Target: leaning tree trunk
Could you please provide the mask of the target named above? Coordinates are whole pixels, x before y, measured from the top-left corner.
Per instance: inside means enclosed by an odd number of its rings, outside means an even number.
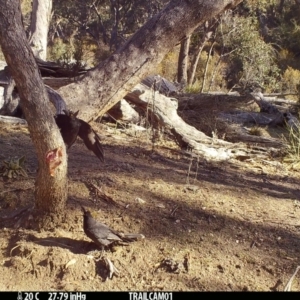
[[[67,199],[67,180],[66,176],[67,170],[66,150],[59,130],[55,123],[51,110],[46,90],[41,78],[33,53],[27,40],[21,20],[20,0],[0,0],[0,44],[10,71],[16,83],[20,97],[22,106],[28,125],[32,140],[36,150],[38,158],[38,170],[35,193],[36,199],[35,205],[36,209],[42,213],[39,225],[44,227],[54,226],[60,222],[64,215],[66,199]],[[50,176],[50,168],[53,162],[60,164],[55,170],[51,170],[53,174]],[[55,154],[58,154],[58,161],[53,161]]]
[[[49,26],[51,18],[52,4],[52,0],[33,0],[32,6],[31,21],[29,29],[29,43],[34,53],[35,57],[39,57],[41,59],[46,60],[47,56],[47,48],[48,34]]]
[[[169,50],[173,48],[181,39],[190,34],[202,23],[225,10],[234,7],[243,0],[197,0],[193,1],[185,0],[172,0],[163,10],[151,19],[127,41],[124,45],[105,61],[90,71],[80,80],[65,87],[61,87],[58,91],[66,101],[69,107],[73,110],[83,108],[81,115],[82,118],[88,120],[93,117],[102,115],[124,97],[135,85],[153,71],[154,67],[162,60]]]
[[[200,91],[200,93],[203,93],[204,91],[205,86],[206,82],[207,75],[208,71],[209,63],[211,58],[211,54],[214,46],[215,45],[215,41],[213,41],[210,48],[208,53],[206,62],[203,76],[202,85]]]
[[[200,57],[203,49],[205,45],[207,40],[205,35],[204,39],[203,39],[198,47],[197,52],[194,56],[191,63],[191,67],[189,72],[188,83],[189,87],[190,85],[191,87],[194,82],[197,68]]]
[[[216,29],[216,23],[217,22],[213,21],[213,24],[209,24],[209,22],[206,22],[204,26],[204,34],[196,52],[192,59],[191,65],[188,78],[188,85],[191,86],[194,82],[197,68],[200,57],[203,49],[207,42],[211,37],[213,33]]]

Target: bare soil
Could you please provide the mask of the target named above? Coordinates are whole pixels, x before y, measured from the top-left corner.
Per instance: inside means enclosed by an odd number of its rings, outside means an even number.
[[[10,226],[3,218],[34,202],[34,184],[37,166],[37,161],[27,128],[23,126],[1,125],[0,136],[0,161],[25,155],[28,178],[20,176],[16,179],[0,178],[0,263],[0,291],[23,290],[109,291],[148,290],[199,291],[240,291],[244,290],[259,291],[282,290],[300,263],[300,207],[299,172],[290,170],[288,166],[272,159],[263,161],[254,159],[242,162],[233,160],[229,162],[208,162],[182,151],[165,135],[153,144],[147,132],[139,133],[132,130],[94,123],[93,127],[102,135],[105,152],[105,164],[101,164],[79,139],[69,151],[69,193],[65,222],[53,231],[38,231]],[[125,232],[143,233],[146,238],[126,246],[115,246],[103,254],[114,263],[120,274],[109,279],[103,260],[96,261],[89,253],[97,247],[84,235],[81,205],[91,210],[95,218],[115,229]],[[197,117],[197,111],[186,110],[181,114],[186,121],[200,129],[203,125]],[[293,280],[292,290],[300,290],[300,273]],[[210,123],[214,125],[214,111],[210,110]],[[199,107],[199,116],[203,113]]]

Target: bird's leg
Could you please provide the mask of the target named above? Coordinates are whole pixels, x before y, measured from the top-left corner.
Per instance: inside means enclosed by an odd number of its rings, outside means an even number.
[[[98,262],[99,261],[104,257],[104,247],[102,244],[101,249],[101,251],[97,250],[93,251],[94,253],[97,252],[97,253],[96,257],[94,254],[93,257],[94,255],[94,260]],[[100,256],[99,254],[100,252]]]
[[[104,256],[104,246],[102,244],[101,250],[101,254],[100,259]]]
[[[93,256],[94,260],[98,262],[99,261],[104,257],[105,247],[106,246],[101,245],[101,250],[99,250],[99,248],[92,251],[90,251],[86,254]]]
[[[106,263],[109,273],[108,277],[109,277],[110,280],[114,274],[118,276],[120,273],[120,272],[114,265],[111,261],[111,260],[106,257],[103,258],[105,263]]]

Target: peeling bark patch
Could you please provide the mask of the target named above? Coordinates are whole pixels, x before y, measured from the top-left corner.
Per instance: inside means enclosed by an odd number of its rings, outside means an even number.
[[[46,162],[49,167],[49,172],[52,177],[54,176],[54,172],[57,167],[62,163],[62,159],[61,159],[63,154],[62,153],[62,148],[60,147],[53,150],[48,151],[46,154]]]

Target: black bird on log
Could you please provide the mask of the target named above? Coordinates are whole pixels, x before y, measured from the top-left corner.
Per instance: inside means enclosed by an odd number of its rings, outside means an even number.
[[[85,234],[99,246],[102,250],[106,247],[116,242],[130,242],[144,238],[144,235],[140,234],[124,234],[116,231],[103,224],[96,220],[92,217],[90,212],[83,207],[82,206],[82,210],[84,214],[83,227]]]
[[[77,117],[79,110],[75,113],[68,111],[64,110],[65,114],[59,114],[55,116],[55,120],[57,125],[60,129],[63,139],[68,149],[73,145],[76,140],[78,135],[83,141],[85,145],[89,150],[93,151],[96,156],[98,157],[101,162],[104,162],[104,152],[100,142],[100,138],[99,136],[88,123],[78,118]]]

